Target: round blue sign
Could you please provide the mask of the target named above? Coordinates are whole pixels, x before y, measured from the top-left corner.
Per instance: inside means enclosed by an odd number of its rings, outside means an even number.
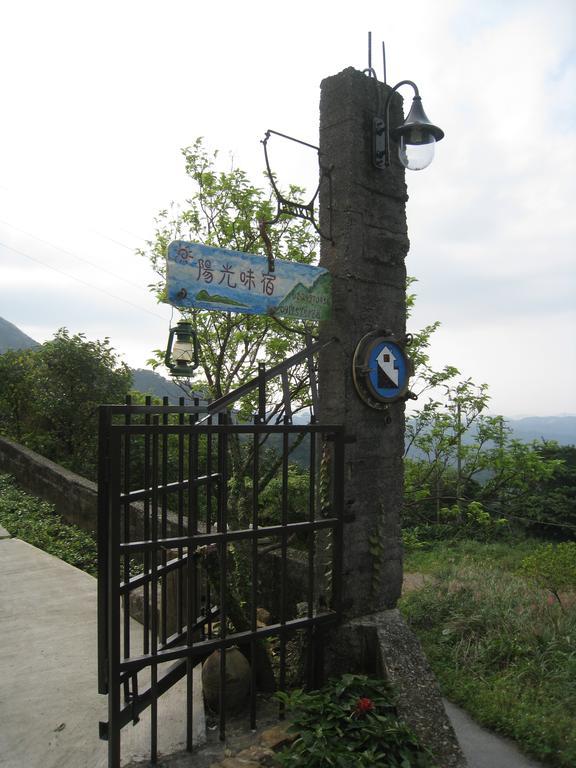
[[[376,409],[386,410],[391,403],[414,397],[408,390],[409,379],[414,373],[412,362],[404,350],[405,341],[398,340],[390,331],[377,331],[366,334],[359,342],[354,353],[353,366],[353,380],[357,393],[366,404]]]
[[[367,382],[372,392],[378,399],[388,401],[396,400],[405,393],[409,374],[405,353],[399,345],[389,340],[379,339],[371,348],[368,358],[368,371]]]

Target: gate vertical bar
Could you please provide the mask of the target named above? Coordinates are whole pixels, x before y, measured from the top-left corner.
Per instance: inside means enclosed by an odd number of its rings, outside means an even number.
[[[180,396],[179,401],[180,410],[178,414],[178,424],[180,428],[178,435],[178,481],[179,485],[178,496],[178,536],[184,535],[184,498],[182,486],[184,479],[184,434],[182,428],[185,422],[183,409],[184,405],[184,398]],[[178,557],[179,565],[177,571],[177,580],[176,625],[178,634],[182,634],[183,626],[183,569],[181,563],[183,560],[183,548],[180,544],[178,548]]]
[[[158,563],[158,506],[159,458],[159,438],[158,433],[155,429],[152,436],[151,519],[151,538],[153,545],[151,551],[150,575],[151,579],[151,655],[155,657],[158,650],[158,636],[159,632],[158,619],[158,573],[157,569]],[[150,758],[152,763],[157,763],[157,718],[158,688],[157,683],[158,671],[157,662],[153,660],[150,667],[152,701],[151,699],[150,740]],[[158,416],[154,416],[153,425],[157,428],[159,421]]]
[[[207,470],[208,482],[206,490],[206,501],[207,505],[206,514],[206,532],[212,531],[212,507],[215,497],[212,478],[214,461],[213,460],[214,441],[212,429],[206,434],[207,448]],[[205,578],[205,613],[207,616],[208,638],[212,639],[212,592],[209,578]],[[212,415],[209,421],[210,426],[214,423]],[[218,492],[218,483],[216,486],[216,500]],[[221,423],[221,419],[218,415],[218,423]],[[218,463],[217,468],[219,469]]]
[[[259,516],[258,512],[259,500],[259,479],[260,467],[259,456],[260,438],[257,431],[253,436],[252,492],[252,552],[251,619],[251,631],[255,632],[257,628],[258,586],[258,532]],[[250,726],[252,730],[256,729],[256,641],[253,636],[250,643],[251,673],[250,702]]]
[[[259,423],[265,423],[266,419],[266,367],[264,363],[260,362],[258,365],[258,411]]]
[[[286,429],[282,435],[282,489],[281,512],[281,593],[280,616],[281,631],[280,638],[280,654],[279,687],[284,692],[286,685],[286,631],[287,609],[287,536],[288,514],[288,477],[289,435]],[[281,711],[282,717],[284,713],[283,705]]]
[[[110,409],[106,406],[99,406],[98,475],[98,500],[97,531],[98,553],[97,605],[98,621],[98,692],[103,695],[108,692],[109,677],[108,660],[108,578],[108,561],[110,488],[109,487],[110,470],[109,441]]]
[[[124,593],[123,602],[123,618],[124,622],[123,641],[123,658],[129,658],[130,654],[130,591]],[[124,464],[123,483],[124,493],[128,494],[130,490],[131,437],[128,430],[125,434],[124,451]],[[131,537],[130,532],[130,504],[128,501],[123,507],[124,523],[123,539],[125,543],[129,541]],[[123,569],[123,582],[128,585],[130,578],[130,556],[127,552],[124,556]],[[126,404],[127,407],[124,421],[126,426],[129,426],[131,422],[131,416],[129,408],[131,404],[131,395],[126,395]],[[124,700],[127,702],[130,694],[130,681],[127,677],[124,686]],[[137,676],[134,676],[134,680],[137,680]]]
[[[188,535],[195,535],[198,531],[198,487],[195,481],[199,473],[199,443],[198,432],[192,428],[189,434],[189,449],[188,476],[189,482]],[[188,544],[188,577],[187,581],[188,597],[188,610],[187,614],[188,630],[188,646],[192,645],[193,639],[191,632],[199,614],[197,597],[198,591],[198,566],[196,554],[196,546]],[[193,744],[194,690],[194,665],[192,657],[187,657],[186,676],[187,750],[192,752]],[[197,413],[190,416],[190,427],[197,423],[198,419]],[[198,400],[194,398],[194,407],[198,407]]]
[[[121,629],[120,612],[121,608],[120,585],[120,474],[119,470],[121,458],[120,434],[109,433],[109,458],[111,469],[109,483],[110,502],[108,508],[108,598],[107,602],[108,624],[108,717],[109,721],[108,738],[108,768],[120,768],[121,743],[120,728],[121,691],[120,682],[120,635]]]
[[[165,644],[167,639],[168,627],[167,623],[168,603],[167,576],[164,571],[161,580],[161,622],[160,629],[161,643]],[[164,432],[162,436],[161,477],[161,482],[164,489],[168,486],[168,461],[169,439],[168,433]],[[167,538],[168,512],[168,496],[165,489],[162,494],[161,505],[161,534],[162,538]],[[161,550],[161,567],[165,568],[167,561],[167,552],[164,546]],[[166,426],[169,424],[169,416],[167,412],[163,412],[162,417],[162,424]],[[169,399],[166,395],[163,399],[163,407],[169,407]]]
[[[343,532],[344,488],[345,458],[344,451],[345,435],[342,431],[334,435],[333,449],[334,453],[334,468],[332,480],[332,486],[333,490],[331,499],[333,514],[337,519],[337,525],[334,535],[332,573],[332,597],[333,607],[339,618],[342,616],[342,590],[343,568]]]
[[[308,519],[310,523],[314,523],[316,515],[316,444],[317,436],[315,432],[311,432],[309,436],[310,442],[309,465],[309,495],[308,499],[309,511]],[[308,557],[308,619],[312,619],[314,611],[315,575],[315,560],[316,532],[312,530],[309,532]],[[308,686],[312,688],[314,674],[313,661],[314,657],[313,650],[314,637],[312,625],[307,630],[306,678]]]
[[[219,572],[220,586],[219,605],[220,619],[220,638],[225,641],[227,633],[227,597],[226,593],[227,581],[227,508],[228,478],[228,457],[227,434],[222,428],[218,433],[219,446],[218,451],[219,474],[218,493],[218,532],[224,535],[219,544],[220,564]],[[225,701],[226,679],[226,648],[222,647],[220,654],[220,671],[219,704],[220,715],[219,728],[221,741],[225,741],[226,722]],[[221,413],[219,417],[221,427],[228,422],[228,413]]]
[[[186,564],[186,609],[185,613],[187,630],[186,635],[187,648],[191,648],[193,641],[193,628],[197,612],[195,602],[195,576],[196,572],[195,555],[195,546],[189,543],[187,547]],[[188,446],[187,461],[188,494],[187,499],[187,531],[189,536],[196,534],[196,517],[193,505],[193,494],[192,490],[194,458],[194,440],[192,432],[193,416],[189,416]],[[186,751],[191,752],[193,748],[193,659],[189,655],[186,661]]]
[[[143,607],[143,650],[144,654],[149,654],[150,630],[150,585],[147,578],[143,587],[144,606]],[[148,430],[144,434],[144,486],[145,491],[149,491],[150,487],[150,434]],[[144,540],[148,541],[150,537],[150,500],[149,495],[147,492],[144,499]],[[144,573],[148,576],[150,572],[150,554],[149,550],[145,550],[144,555]],[[145,425],[149,426],[151,422],[150,412],[145,414]],[[147,407],[151,407],[151,397],[146,395],[145,404]]]

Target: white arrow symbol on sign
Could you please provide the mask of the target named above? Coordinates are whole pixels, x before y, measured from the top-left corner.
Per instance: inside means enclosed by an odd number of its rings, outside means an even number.
[[[395,385],[398,386],[399,378],[399,373],[394,364],[396,359],[389,348],[385,346],[378,355],[376,359],[377,364]]]

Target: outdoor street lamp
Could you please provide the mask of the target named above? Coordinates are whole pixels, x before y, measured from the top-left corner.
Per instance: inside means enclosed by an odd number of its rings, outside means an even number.
[[[169,338],[164,360],[165,365],[170,371],[171,375],[175,377],[182,376],[188,376],[199,366],[197,335],[189,321],[182,320],[178,322],[176,327],[170,329]]]
[[[373,125],[374,149],[374,163],[377,168],[384,169],[391,165],[390,152],[390,137],[397,141],[400,161],[404,167],[410,170],[420,170],[425,168],[433,161],[435,143],[444,137],[444,131],[430,122],[424,111],[418,89],[415,83],[409,80],[403,80],[396,84],[388,95],[384,110],[384,117],[375,117]],[[398,88],[403,85],[410,85],[415,91],[411,108],[405,120],[400,126],[390,127],[389,111],[392,97]]]

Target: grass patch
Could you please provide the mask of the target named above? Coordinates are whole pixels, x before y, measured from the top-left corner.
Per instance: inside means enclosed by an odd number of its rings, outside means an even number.
[[[521,570],[523,559],[535,553],[542,544],[541,540],[530,538],[520,538],[512,542],[508,540],[486,543],[475,540],[445,541],[440,541],[427,545],[425,548],[406,553],[404,560],[404,571],[409,572],[417,572],[431,574],[439,574],[448,569],[456,567],[462,563],[474,563],[491,567],[496,566],[502,570],[513,572],[517,572]]]
[[[97,545],[94,536],[74,526],[64,523],[54,510],[54,506],[22,491],[15,484],[12,478],[6,475],[0,475],[0,523],[13,535],[94,576],[97,571]]]
[[[516,740],[523,750],[558,768],[567,768],[576,765],[576,613],[574,607],[565,609],[535,584],[513,572],[527,554],[524,543],[518,552],[504,559],[505,568],[496,565],[498,551],[489,549],[494,558],[479,558],[477,550],[467,557],[460,549],[455,563],[448,564],[445,557],[440,558],[442,566],[432,571],[436,577],[434,583],[406,596],[401,603],[402,610],[419,637],[446,696],[464,707],[477,721]]]

